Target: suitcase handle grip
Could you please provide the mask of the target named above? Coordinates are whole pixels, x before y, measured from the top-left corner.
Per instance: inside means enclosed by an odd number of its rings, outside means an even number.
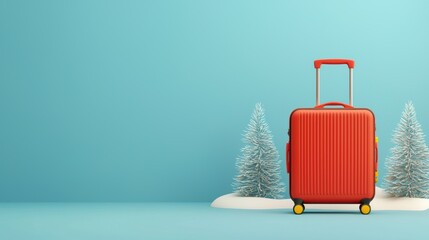
[[[353,106],[343,103],[339,102],[329,102],[315,106],[315,108],[324,108],[326,106],[343,106],[345,108],[353,108]]]
[[[354,68],[354,60],[346,59],[319,59],[314,61],[314,66],[317,70],[318,69],[320,68],[322,64],[327,64],[334,65],[347,64],[348,66],[348,68]]]
[[[286,145],[286,163],[287,173],[290,173],[290,145],[288,142]]]

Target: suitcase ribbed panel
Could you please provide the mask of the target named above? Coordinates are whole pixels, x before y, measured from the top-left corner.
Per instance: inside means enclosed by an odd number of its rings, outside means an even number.
[[[374,137],[375,128],[373,115],[369,110],[363,109],[345,110],[341,109],[307,110],[303,109],[294,112],[291,127],[291,194],[295,198],[301,198],[310,202],[355,202],[365,198],[372,198],[374,194],[374,176],[375,166]]]

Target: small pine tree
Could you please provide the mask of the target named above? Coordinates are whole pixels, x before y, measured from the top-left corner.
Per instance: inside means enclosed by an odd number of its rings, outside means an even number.
[[[279,156],[276,148],[273,142],[271,133],[265,120],[264,111],[261,104],[259,102],[256,106],[247,129],[244,135],[244,141],[246,145],[241,150],[242,155],[238,157],[236,165],[238,172],[233,183],[234,192],[238,193],[240,196],[251,197],[281,198],[284,191],[284,185],[281,181]]]
[[[415,110],[412,102],[408,102],[405,106],[401,119],[393,135],[393,141],[395,145],[391,150],[392,155],[386,160],[387,175],[384,182],[386,189],[386,191],[396,197],[408,197],[429,198],[429,163],[428,159],[429,155],[429,151],[424,139],[424,135],[421,126],[417,120]]]

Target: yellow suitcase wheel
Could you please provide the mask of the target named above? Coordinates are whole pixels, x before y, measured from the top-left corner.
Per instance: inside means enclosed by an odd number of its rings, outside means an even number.
[[[305,208],[303,204],[296,204],[295,206],[294,204],[293,211],[296,215],[299,215],[303,213]]]
[[[371,212],[371,208],[369,204],[361,204],[359,208],[361,213],[361,214],[366,215],[367,215]]]

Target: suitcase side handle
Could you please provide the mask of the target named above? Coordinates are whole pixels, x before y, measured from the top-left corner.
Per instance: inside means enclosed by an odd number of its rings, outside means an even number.
[[[378,137],[376,137],[375,144],[375,161],[376,165],[375,168],[377,172],[378,170]]]
[[[378,171],[378,137],[376,137],[375,140],[375,185],[378,181],[379,174]]]
[[[286,166],[287,172],[289,175],[290,171],[290,145],[288,142],[286,145]]]
[[[319,59],[314,61],[314,66],[316,69],[316,105],[320,104],[320,74],[320,68],[322,64],[332,64],[336,65],[343,64],[347,64],[347,65],[349,69],[349,105],[353,105],[353,78],[354,60],[348,59]]]
[[[314,61],[314,67],[317,69],[319,69],[323,63],[324,64],[336,65],[347,64],[348,66],[348,68],[354,68],[354,60],[348,59],[319,59]]]
[[[315,106],[315,108],[324,108],[326,106],[343,106],[345,108],[353,108],[353,106],[343,103],[339,102],[329,102]]]

